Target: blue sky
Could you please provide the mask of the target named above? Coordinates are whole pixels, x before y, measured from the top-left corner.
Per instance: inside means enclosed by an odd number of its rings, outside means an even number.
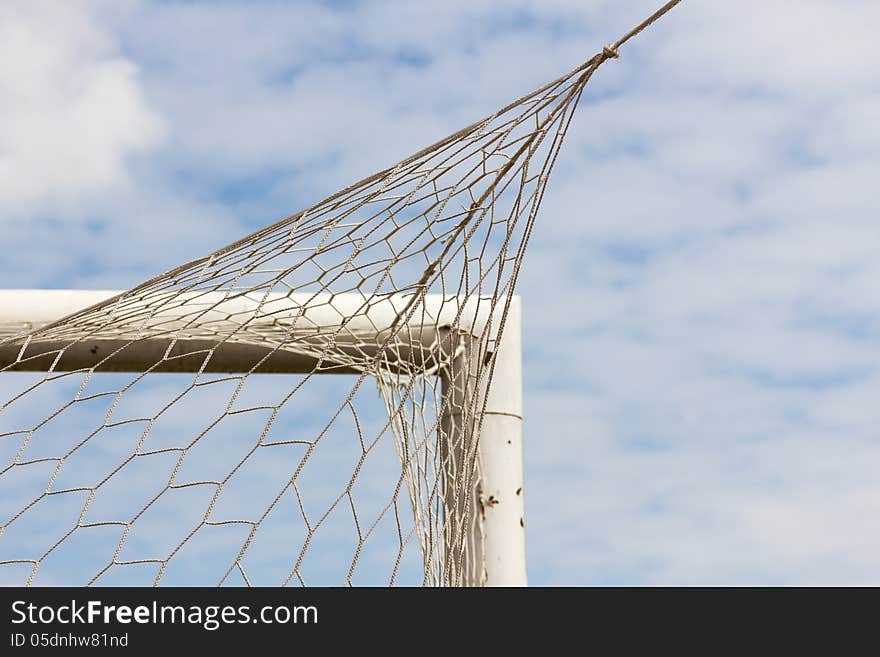
[[[875,189],[880,137],[880,83],[874,65],[880,53],[871,29],[880,17],[880,6],[868,0],[820,1],[749,0],[736,3],[685,3],[602,68],[584,96],[546,195],[520,282],[524,313],[528,552],[531,581],[536,584],[840,584],[880,583],[880,484],[877,480],[880,298]],[[219,247],[409,154],[570,69],[650,13],[659,2],[592,0],[392,2],[29,2],[3,5],[0,35],[0,223],[5,237],[0,276],[4,287],[123,288]]]

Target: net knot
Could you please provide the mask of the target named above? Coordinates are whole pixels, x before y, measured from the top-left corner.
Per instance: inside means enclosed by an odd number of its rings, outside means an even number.
[[[603,47],[603,54],[604,58],[609,59],[615,59],[619,58],[619,54],[617,49],[612,45],[608,44]]]

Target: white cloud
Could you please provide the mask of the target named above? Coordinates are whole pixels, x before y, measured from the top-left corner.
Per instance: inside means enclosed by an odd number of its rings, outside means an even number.
[[[17,210],[31,212],[38,208],[55,208],[66,202],[75,202],[126,180],[125,157],[154,146],[161,136],[161,120],[145,103],[134,64],[119,53],[115,38],[84,3],[27,2],[4,5],[0,33],[0,205],[4,214]]]

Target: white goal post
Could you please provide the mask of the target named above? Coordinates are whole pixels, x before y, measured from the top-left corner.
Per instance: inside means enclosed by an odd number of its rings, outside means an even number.
[[[164,329],[184,328],[194,305],[200,308],[200,328],[206,335],[174,340],[167,336],[132,341],[128,336],[85,338],[72,344],[69,340],[0,344],[0,368],[9,371],[93,371],[244,372],[302,374],[313,371],[315,359],[303,353],[247,342],[222,342],[209,334],[212,321],[223,326],[236,316],[258,317],[250,323],[266,322],[275,330],[290,321],[294,338],[301,346],[316,336],[336,335],[335,353],[340,354],[338,367],[324,367],[322,372],[352,373],[358,354],[375,359],[384,349],[383,361],[392,365],[397,360],[419,360],[420,367],[430,367],[425,359],[436,358],[435,368],[448,401],[441,420],[447,436],[454,436],[465,404],[482,407],[476,496],[470,503],[478,519],[467,526],[469,550],[466,557],[474,562],[462,565],[468,585],[523,586],[527,583],[525,549],[522,431],[521,313],[519,296],[512,296],[505,315],[476,296],[461,304],[440,295],[424,295],[421,307],[391,344],[386,340],[413,298],[397,295],[371,300],[356,294],[241,294],[188,292],[187,303],[173,309]],[[31,331],[123,293],[104,290],[0,290],[0,336]],[[488,335],[489,351],[478,356],[491,363],[493,371],[489,388],[458,375],[466,359],[475,357],[468,345],[470,336],[451,332],[449,326],[470,327],[471,336]],[[209,346],[212,354],[207,364],[200,353]],[[459,473],[446,471],[446,480],[455,480]],[[463,459],[450,458],[449,469]],[[452,355],[444,361],[440,354]]]

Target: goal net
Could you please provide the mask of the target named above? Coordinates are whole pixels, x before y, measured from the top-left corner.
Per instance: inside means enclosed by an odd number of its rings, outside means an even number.
[[[241,240],[118,294],[82,292],[64,297],[76,310],[61,318],[40,316],[44,296],[22,293],[14,303],[18,318],[30,303],[35,319],[27,325],[8,318],[0,336],[0,584],[389,584],[464,585],[485,583],[483,532],[486,514],[497,502],[481,488],[480,440],[507,324],[519,310],[513,289],[549,176],[574,111],[591,74],[615,52],[608,48],[570,73],[406,159]]]

